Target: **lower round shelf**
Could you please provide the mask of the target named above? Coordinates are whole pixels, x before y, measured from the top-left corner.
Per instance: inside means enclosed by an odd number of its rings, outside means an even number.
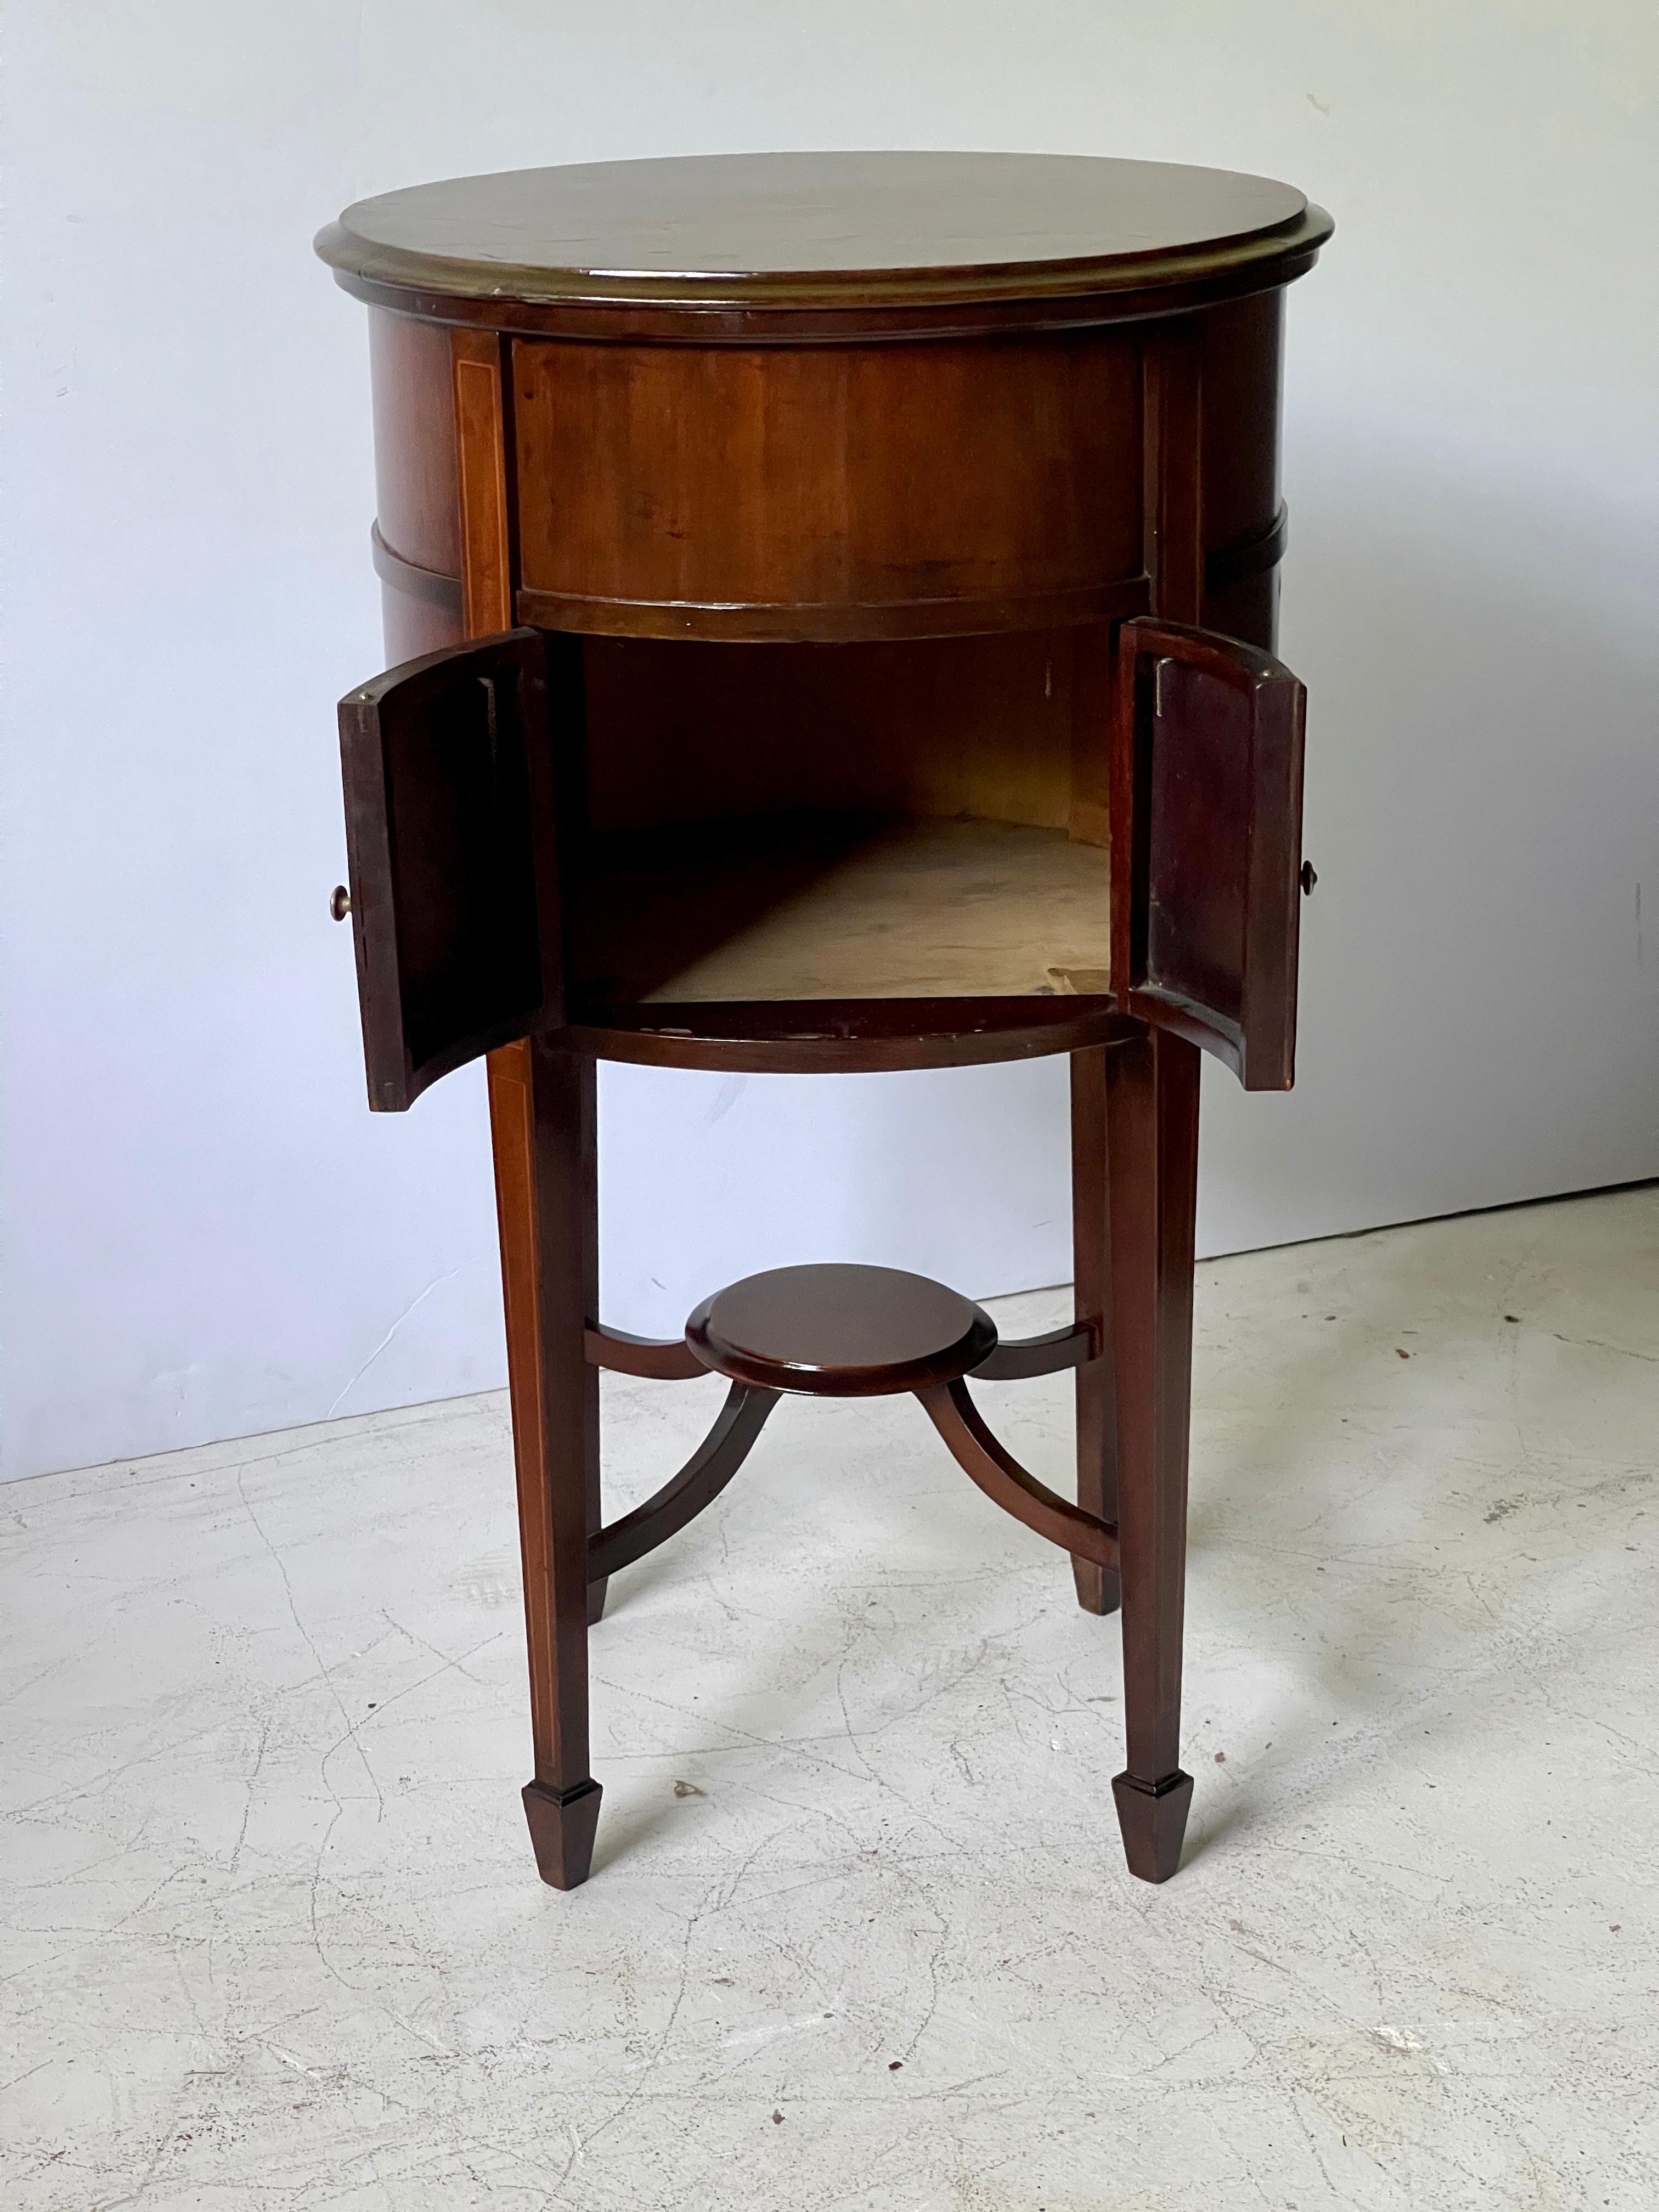
[[[979,1305],[932,1279],[887,1267],[824,1263],[787,1267],[749,1277],[721,1291],[699,1306],[687,1324],[686,1340],[704,1364],[734,1381],[759,1389],[827,1396],[870,1396],[917,1390],[957,1380],[978,1366],[997,1346],[996,1326]]]

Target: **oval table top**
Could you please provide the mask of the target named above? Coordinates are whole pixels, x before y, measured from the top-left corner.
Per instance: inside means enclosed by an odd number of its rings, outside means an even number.
[[[355,204],[317,237],[317,251],[347,289],[373,301],[446,320],[560,331],[598,313],[646,337],[665,319],[726,317],[736,338],[763,322],[778,331],[914,326],[919,319],[943,328],[1097,321],[1198,304],[1285,283],[1309,267],[1334,225],[1295,188],[1267,179],[1199,167],[1087,156],[997,153],[849,152],[708,155],[573,165],[457,179],[393,191]]]

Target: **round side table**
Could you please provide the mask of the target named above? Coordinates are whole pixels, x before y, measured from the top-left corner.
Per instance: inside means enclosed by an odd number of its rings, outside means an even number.
[[[1199,1050],[1213,1052],[1250,1088],[1287,1088],[1293,1071],[1304,698],[1272,651],[1285,523],[1277,465],[1284,293],[1330,235],[1330,220],[1286,185],[1216,171],[1077,157],[893,153],[703,157],[511,172],[395,191],[349,208],[317,242],[342,285],[369,305],[379,514],[372,533],[392,668],[341,702],[349,872],[371,1107],[399,1111],[447,1071],[487,1053],[529,1643],[535,1773],[524,1795],[540,1872],[560,1888],[586,1878],[601,1795],[589,1769],[586,1642],[612,1573],[683,1528],[734,1474],[780,1392],[916,1391],[956,1459],[988,1497],[1070,1553],[1082,1606],[1122,1612],[1127,1764],[1113,1784],[1130,1870],[1155,1881],[1176,1870],[1192,1790],[1179,1745]],[[1071,1054],[1075,1321],[1043,1338],[1003,1344],[981,1311],[944,1286],[884,1269],[799,1268],[715,1291],[671,1344],[605,1328],[597,1313],[596,1060],[758,1072],[930,1067],[1055,1052]],[[732,1393],[698,1453],[643,1506],[607,1525],[600,1505],[599,1370],[672,1380],[719,1370]],[[968,1378],[1010,1378],[1077,1370],[1077,1501],[1059,1498],[1009,1458],[977,1414]]]

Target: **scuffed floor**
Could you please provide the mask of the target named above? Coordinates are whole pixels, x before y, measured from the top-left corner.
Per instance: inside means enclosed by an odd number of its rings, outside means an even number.
[[[1199,1779],[1185,1867],[1159,1892],[1123,1872],[1108,1783],[1122,1761],[1116,1627],[1075,1609],[1065,1561],[994,1510],[953,1468],[914,1403],[782,1406],[733,1488],[686,1534],[622,1577],[593,1643],[596,1768],[606,1791],[593,1880],[567,1899],[537,1883],[517,1796],[529,1770],[506,1404],[495,1395],[19,1485],[0,1493],[0,2201],[9,2212],[452,2212],[556,2205],[597,2212],[1018,2212],[1641,2208],[1659,2204],[1659,1193],[1649,1188],[1230,1260],[1200,1270],[1185,1762]],[[607,1382],[609,1498],[631,1502],[690,1449],[721,1386]],[[981,1391],[994,1425],[1051,1481],[1066,1479],[1069,1385],[1061,1378]],[[1051,1325],[1065,1300],[1049,1293],[1003,1304],[1015,1329]]]

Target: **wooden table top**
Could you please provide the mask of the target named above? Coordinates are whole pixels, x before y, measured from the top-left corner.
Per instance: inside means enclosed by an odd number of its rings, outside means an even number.
[[[709,155],[564,166],[453,179],[387,193],[354,204],[318,236],[317,250],[348,289],[373,300],[413,295],[441,314],[446,301],[475,302],[471,319],[492,319],[489,309],[598,307],[823,311],[914,310],[947,302],[1032,302],[1198,287],[1200,294],[1258,289],[1301,273],[1333,229],[1330,219],[1291,186],[1267,179],[1206,168],[1085,156],[985,153],[871,152]]]

